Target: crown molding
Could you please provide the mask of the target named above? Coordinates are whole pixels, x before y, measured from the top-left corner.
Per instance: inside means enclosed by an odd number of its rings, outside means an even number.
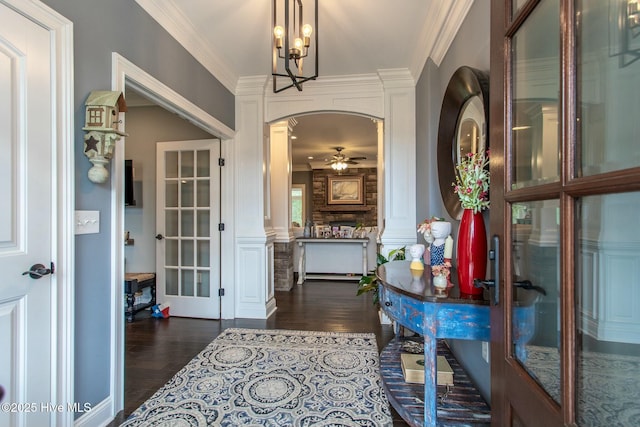
[[[475,0],[457,0],[459,1],[452,2],[446,17],[441,21],[443,24],[442,28],[436,39],[430,56],[438,67],[441,63],[462,24],[474,1]]]
[[[234,92],[235,96],[246,95],[251,95],[262,94],[266,89],[270,80],[264,75],[260,76],[248,76],[240,77],[237,81]]]
[[[403,68],[399,68],[397,69],[382,69],[378,70],[378,75],[382,83],[385,88],[414,87],[415,85],[415,77],[409,69]]]
[[[237,83],[237,78],[230,68],[226,65],[226,61],[217,55],[203,39],[194,29],[193,25],[172,2],[161,0],[135,0],[137,4],[155,20],[224,86],[233,94]]]
[[[428,58],[431,58],[438,67],[440,65],[472,5],[475,0],[458,0],[454,2],[434,1],[429,4],[429,15],[434,18],[431,22],[441,24],[439,25],[424,25],[419,36],[418,48],[411,67],[411,72],[415,79],[420,76]]]

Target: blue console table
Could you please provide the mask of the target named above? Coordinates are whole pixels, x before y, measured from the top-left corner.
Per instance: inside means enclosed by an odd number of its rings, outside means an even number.
[[[467,414],[470,419],[459,419],[451,423],[445,420],[438,420],[436,370],[437,340],[445,338],[490,341],[489,303],[481,297],[460,295],[457,285],[441,293],[432,286],[430,270],[428,265],[423,272],[414,272],[409,269],[410,261],[394,261],[379,266],[377,271],[381,307],[388,316],[398,324],[422,335],[424,343],[425,369],[425,384],[419,386],[419,395],[408,396],[417,385],[403,383],[398,386],[397,373],[399,367],[399,345],[396,338],[381,353],[381,371],[386,393],[391,403],[402,417],[412,426],[490,425],[490,410],[461,369],[454,373],[454,391],[458,385],[457,377],[464,377],[465,384],[463,394],[469,395],[468,401],[475,405]],[[421,407],[414,402],[421,400],[425,403]],[[464,401],[465,396],[455,398]]]

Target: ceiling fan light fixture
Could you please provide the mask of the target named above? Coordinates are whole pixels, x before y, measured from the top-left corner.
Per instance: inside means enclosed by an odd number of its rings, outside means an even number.
[[[337,171],[341,171],[345,170],[348,166],[348,164],[340,160],[339,161],[332,163],[331,166],[332,169]]]
[[[318,76],[318,0],[305,0],[307,4],[311,3],[313,14],[312,20],[304,21],[302,0],[273,0],[273,9],[272,68],[273,88],[274,94],[295,86],[298,90],[302,92],[302,84],[309,80],[315,80]],[[303,61],[306,57],[311,63],[311,68],[307,65],[306,69],[312,68],[312,73],[307,75],[303,74]],[[292,83],[278,86],[278,77],[287,77]],[[315,34],[313,41],[311,35]],[[308,22],[314,22],[313,26]]]

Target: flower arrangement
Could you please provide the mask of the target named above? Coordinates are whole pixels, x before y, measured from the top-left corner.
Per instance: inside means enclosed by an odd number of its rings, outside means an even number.
[[[488,193],[490,181],[490,173],[487,167],[489,163],[489,151],[487,150],[486,155],[483,153],[468,153],[456,167],[458,173],[456,177],[456,182],[452,184],[454,191],[458,196],[464,209],[472,209],[475,214],[489,207],[489,203]]]
[[[437,276],[441,276],[441,275],[447,278],[447,280],[450,275],[450,273],[451,263],[448,261],[444,261],[446,262],[442,265],[432,266],[431,269],[433,277]]]

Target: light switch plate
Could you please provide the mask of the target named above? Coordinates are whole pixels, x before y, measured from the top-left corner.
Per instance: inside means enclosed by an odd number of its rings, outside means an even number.
[[[99,233],[100,219],[99,211],[95,211],[75,210],[75,235],[84,234],[94,234]]]

